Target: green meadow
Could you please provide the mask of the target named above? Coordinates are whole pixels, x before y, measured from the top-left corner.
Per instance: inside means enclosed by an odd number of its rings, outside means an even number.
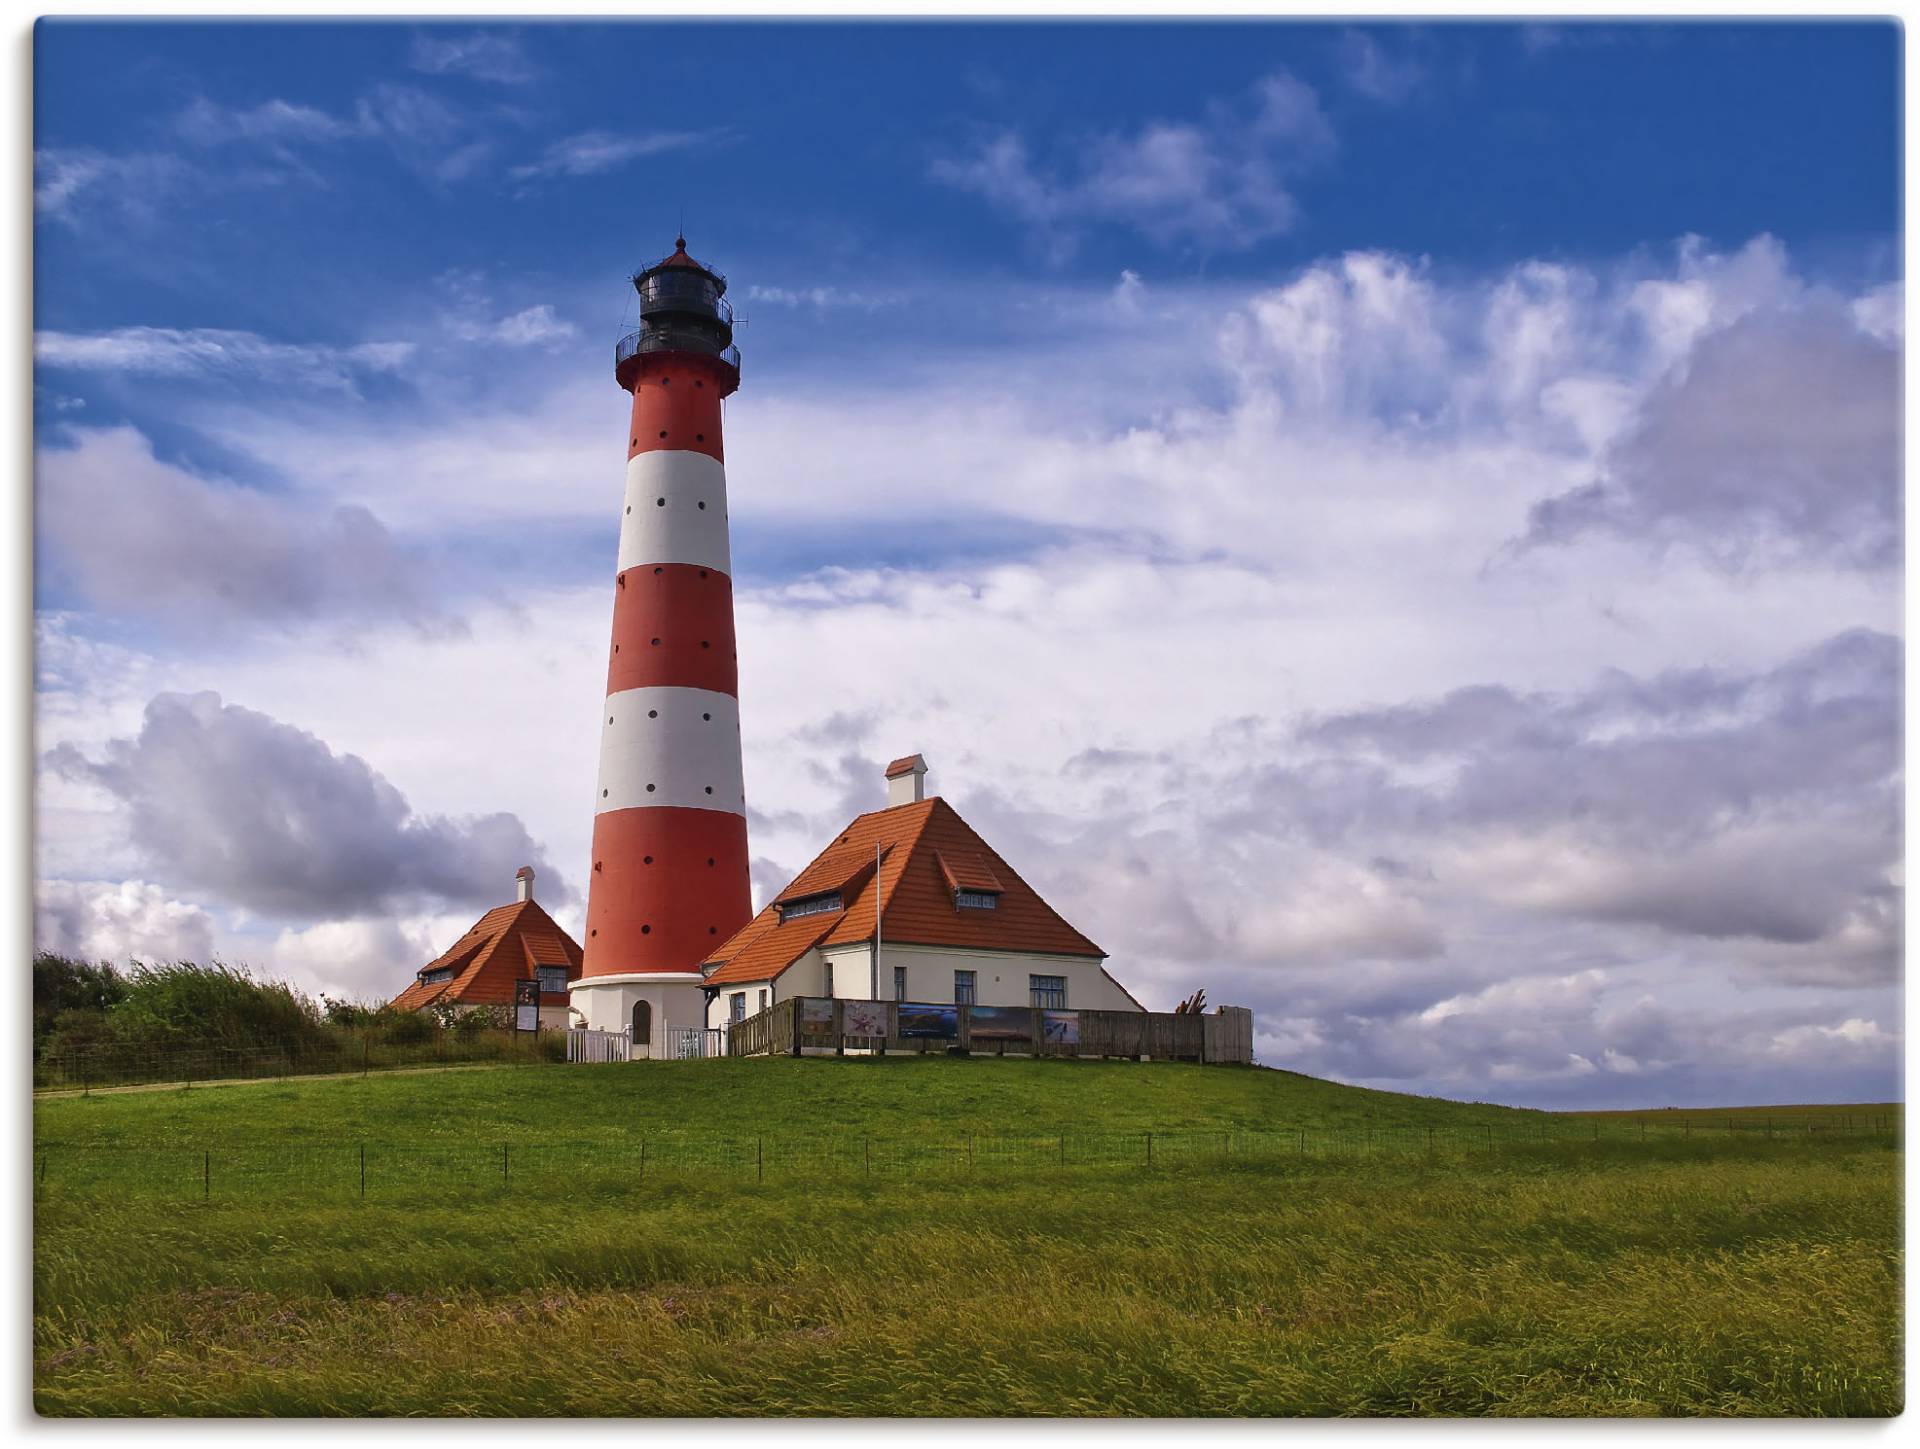
[[[1282,1072],[1158,1064],[908,1058],[504,1068],[40,1099],[35,1110],[35,1403],[43,1415],[1891,1415],[1902,1405],[1899,1108],[1879,1106],[1571,1117],[1363,1091]]]

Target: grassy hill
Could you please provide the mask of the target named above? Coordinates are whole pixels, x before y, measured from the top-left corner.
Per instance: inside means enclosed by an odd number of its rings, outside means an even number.
[[[933,1131],[979,1133],[1097,1128],[1117,1130],[1514,1124],[1538,1121],[1540,1113],[1347,1087],[1290,1072],[1154,1063],[999,1060],[901,1056],[879,1059],[727,1059],[694,1063],[646,1062],[604,1067],[467,1070],[43,1100],[36,1105],[36,1132],[41,1141],[139,1144],[237,1142],[269,1132],[280,1143],[389,1137],[420,1143],[501,1139],[614,1147],[644,1132],[698,1125],[763,1133],[863,1130],[883,1135]]]
[[[1180,1066],[918,1059],[498,1069],[36,1102],[35,1399],[41,1413],[530,1414],[1889,1414],[1901,1407],[1899,1153],[1892,1134],[1612,1131],[1542,1114],[1361,1091],[1280,1072]],[[636,1173],[638,1142],[664,1143],[690,1113],[747,1138],[837,1142],[838,1158],[791,1159],[763,1177],[731,1160]],[[950,1145],[976,1133],[1059,1140],[1100,1132],[1202,1144],[1150,1159],[963,1156]],[[1397,1151],[1237,1151],[1282,1126],[1370,1143],[1396,1133]],[[896,1158],[869,1177],[850,1140],[948,1143],[943,1155]],[[356,1139],[399,1146],[362,1198],[350,1173]],[[172,1165],[152,1175],[83,1171],[83,1164],[152,1159]],[[283,1164],[247,1180],[228,1164],[250,1152]],[[397,1169],[438,1155],[459,1166],[441,1177]],[[507,1145],[513,1171],[474,1171]]]

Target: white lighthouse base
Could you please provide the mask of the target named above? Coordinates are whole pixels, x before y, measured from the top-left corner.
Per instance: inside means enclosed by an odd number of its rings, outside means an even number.
[[[644,1055],[656,1059],[700,1054],[684,1050],[686,1030],[705,1031],[707,1011],[699,973],[655,972],[596,976],[579,979],[570,985],[570,1007],[574,1025],[599,1030],[634,1033],[634,1058]]]

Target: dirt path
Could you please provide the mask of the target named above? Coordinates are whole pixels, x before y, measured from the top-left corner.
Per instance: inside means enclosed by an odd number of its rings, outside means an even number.
[[[496,1070],[527,1066],[551,1065],[550,1063],[484,1062],[383,1069],[380,1073],[337,1072],[266,1077],[215,1079],[199,1079],[85,1088],[38,1089],[33,1093],[36,1100],[79,1096],[282,1084],[287,1083],[355,1079],[375,1075],[386,1076],[481,1070]]]

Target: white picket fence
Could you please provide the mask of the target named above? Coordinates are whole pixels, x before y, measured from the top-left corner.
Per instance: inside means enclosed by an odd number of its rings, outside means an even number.
[[[634,1043],[629,1032],[570,1027],[567,1032],[567,1061],[571,1063],[598,1063],[621,1062],[652,1057],[669,1060],[688,1060],[718,1058],[726,1055],[725,1031],[717,1029],[668,1027],[660,1031],[661,1040],[657,1047],[650,1042]]]
[[[595,1063],[626,1062],[630,1060],[632,1043],[628,1033],[617,1031],[569,1028],[567,1032],[567,1059],[569,1063]]]

